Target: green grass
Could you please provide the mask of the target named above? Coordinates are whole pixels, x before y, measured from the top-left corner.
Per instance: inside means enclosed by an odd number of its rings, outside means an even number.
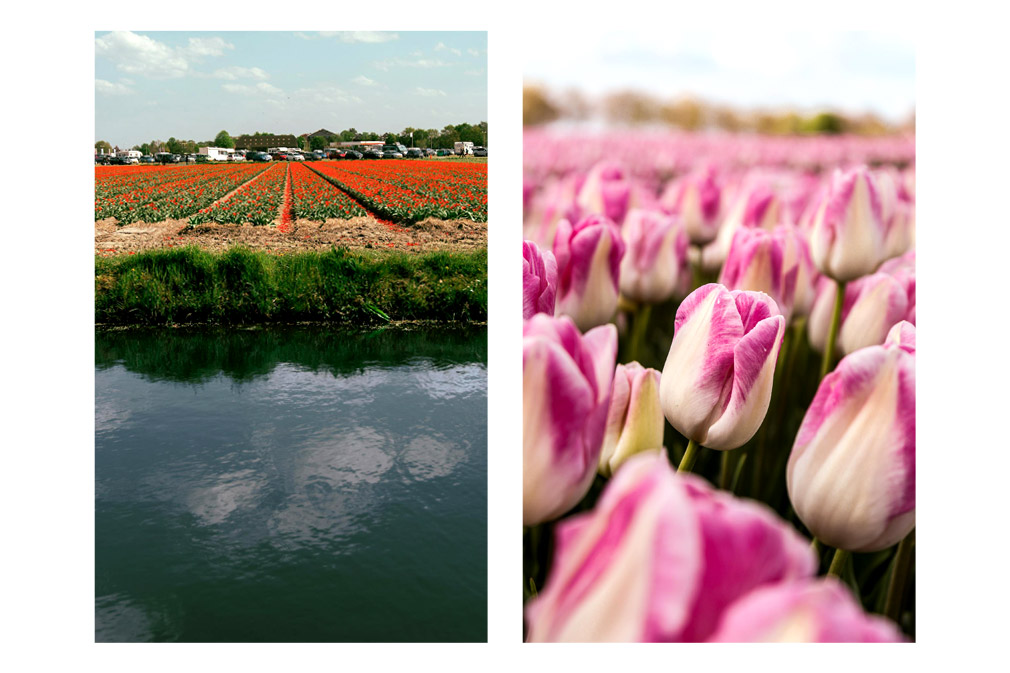
[[[277,255],[236,246],[220,254],[193,247],[148,251],[129,256],[95,257],[95,323],[124,325],[284,323],[314,321],[362,325],[411,320],[451,322],[482,322],[487,320],[487,251],[414,253],[351,251],[339,247],[328,251]]]

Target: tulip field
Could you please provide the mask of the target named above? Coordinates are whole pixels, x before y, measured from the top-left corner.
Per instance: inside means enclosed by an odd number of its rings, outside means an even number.
[[[95,167],[95,221],[113,217],[117,224],[185,219],[193,226],[209,222],[260,225],[279,224],[284,218],[285,195],[290,191],[290,215],[316,221],[332,218],[348,218],[370,214],[395,223],[409,223],[431,218],[487,222],[487,164],[418,161],[277,163],[215,164],[176,166]]]
[[[915,640],[915,137],[773,137],[616,131],[594,134],[533,130],[524,137],[523,396],[524,635],[527,641],[736,642],[902,642]]]

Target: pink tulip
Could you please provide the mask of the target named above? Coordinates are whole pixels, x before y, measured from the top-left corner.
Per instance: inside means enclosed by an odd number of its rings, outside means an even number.
[[[893,326],[888,335],[885,341],[885,345],[895,345],[913,354],[916,352],[916,329],[915,325],[907,321],[901,321]]]
[[[718,281],[731,290],[747,290],[764,292],[773,298],[788,323],[796,305],[797,314],[804,314],[813,296],[812,279],[815,273],[805,241],[793,227],[779,226],[772,232],[756,229],[743,228],[738,230]]]
[[[523,482],[524,486],[523,525],[533,525],[562,515],[581,500],[591,484],[597,469],[611,396],[616,357],[617,335],[614,325],[601,326],[581,335],[570,319],[537,313],[524,323],[523,354],[523,435],[524,443]]]
[[[662,449],[665,420],[659,398],[660,371],[642,367],[639,363],[618,364],[615,372],[613,390],[598,471],[608,478],[625,461],[631,456],[644,451]]]
[[[848,354],[867,346],[882,344],[892,326],[908,316],[908,298],[909,288],[898,278],[886,273],[879,272],[862,278],[847,285],[842,307],[841,322],[836,344],[839,353]],[[817,352],[824,352],[833,311],[837,285],[830,279],[822,277],[818,285],[818,290],[808,325],[808,333],[811,345]],[[912,283],[912,292],[914,297],[914,274],[904,277],[905,283]]]
[[[857,552],[878,551],[899,542],[915,525],[915,355],[904,346],[893,343],[860,349],[842,359],[823,380],[799,430],[786,468],[787,488],[796,513],[813,535],[829,546]]]
[[[810,231],[810,244],[813,261],[820,272],[838,282],[847,282],[873,272],[884,258],[885,230],[881,203],[872,174],[863,166],[844,173],[837,171],[832,180],[829,190],[819,205]]]
[[[557,261],[559,275],[556,313],[570,316],[579,328],[584,331],[609,321],[616,311],[619,294],[619,274],[621,261],[625,252],[625,246],[617,226],[607,218],[595,214],[581,220],[573,226],[566,220],[560,221],[554,243],[554,255]]]
[[[730,252],[735,236],[740,229],[758,229],[770,231],[780,224],[782,216],[782,203],[770,186],[764,181],[757,181],[743,190],[721,224],[715,241],[704,248],[702,258],[706,269],[717,269],[724,264]]]
[[[683,223],[692,244],[703,245],[712,241],[717,236],[722,207],[721,190],[716,178],[715,170],[710,167],[700,172],[684,177],[670,184],[666,189],[660,200],[660,207],[666,212],[678,215]]]
[[[683,435],[703,446],[723,450],[736,448],[747,442],[755,433],[763,420],[770,400],[774,370],[786,322],[771,297],[761,292],[731,291],[719,284],[709,284],[697,289],[682,302],[676,314],[673,340],[661,377],[660,398],[667,420]]]
[[[553,254],[549,250],[541,251],[533,241],[524,241],[523,246],[523,320],[529,319],[535,313],[545,313],[549,315],[554,315],[557,286],[557,264]]]
[[[575,200],[582,216],[599,215],[618,223],[622,222],[631,205],[632,195],[632,187],[630,179],[619,165],[611,162],[600,162],[590,170]]]
[[[632,301],[655,304],[671,299],[682,277],[690,274],[687,265],[688,240],[685,229],[675,218],[656,211],[645,211],[635,209],[627,215],[623,228],[623,235],[627,248],[620,269],[620,293]]]
[[[793,642],[818,643],[877,642],[904,642],[905,638],[893,623],[886,619],[864,613],[849,591],[832,578],[814,581],[808,580],[780,583],[757,588],[734,603],[725,611],[716,633],[711,637],[710,642]]]
[[[713,490],[701,478],[675,473],[664,453],[643,453],[628,460],[610,481],[593,510],[564,520],[556,527],[556,547],[551,571],[539,596],[527,605],[528,641],[623,642],[689,642],[706,640],[712,633],[726,607],[759,586],[812,576],[816,562],[809,545],[765,506]]]

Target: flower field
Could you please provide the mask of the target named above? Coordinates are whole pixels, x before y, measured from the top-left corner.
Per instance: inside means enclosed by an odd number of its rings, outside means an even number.
[[[452,163],[429,161],[384,161],[299,164],[204,164],[193,166],[95,167],[95,221],[113,217],[118,224],[189,218],[190,224],[217,223],[248,223],[260,225],[277,223],[288,180],[291,188],[291,212],[294,217],[317,221],[365,216],[371,212],[381,218],[403,223],[427,219],[466,219],[477,222],[487,221],[487,164]]]
[[[777,137],[616,132],[586,135],[529,130],[524,139],[523,404],[524,633],[528,641],[741,642],[895,642],[915,639],[915,142],[913,137]]]

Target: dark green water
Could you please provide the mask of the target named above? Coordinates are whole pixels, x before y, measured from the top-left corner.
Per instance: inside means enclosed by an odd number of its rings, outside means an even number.
[[[329,331],[322,328],[282,328],[250,331],[160,331],[96,332],[96,641],[485,641],[487,606],[487,440],[486,331],[385,331],[369,334]]]

